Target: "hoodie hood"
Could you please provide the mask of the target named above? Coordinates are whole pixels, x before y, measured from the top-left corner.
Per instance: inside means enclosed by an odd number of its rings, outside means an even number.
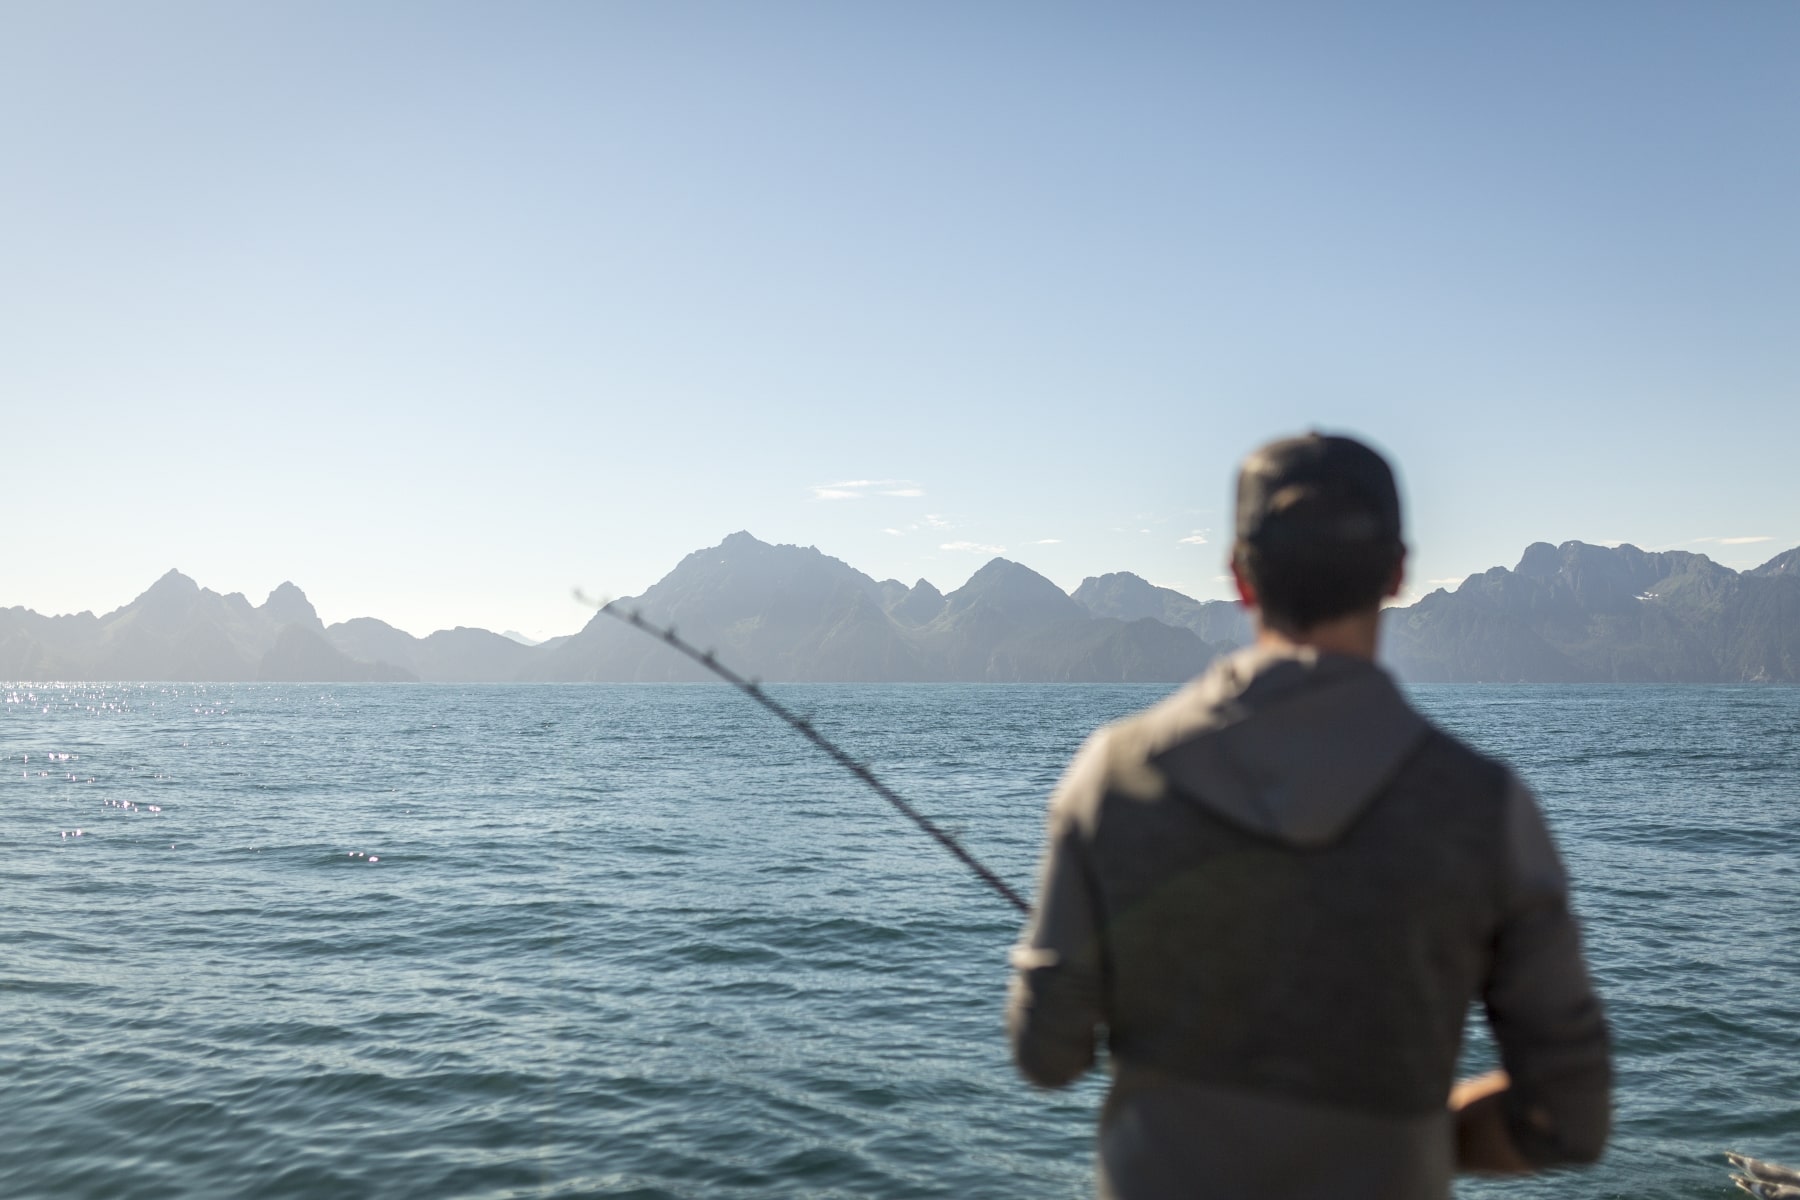
[[[1217,662],[1207,674],[1160,706],[1154,740],[1165,747],[1150,754],[1149,763],[1178,794],[1241,826],[1299,847],[1319,847],[1337,840],[1383,788],[1428,730],[1427,723],[1408,703],[1386,672],[1370,660],[1300,648],[1279,650],[1254,646]]]

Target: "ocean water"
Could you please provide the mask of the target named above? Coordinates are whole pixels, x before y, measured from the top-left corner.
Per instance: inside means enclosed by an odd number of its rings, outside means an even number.
[[[1098,1081],[1047,1094],[1016,1081],[999,1027],[1015,915],[935,846],[789,731],[724,686],[20,685],[0,688],[0,1194],[9,1197],[1077,1197],[1089,1194]],[[1414,694],[1440,723],[1516,766],[1537,786],[1575,878],[1593,965],[1615,1026],[1620,1074],[1617,1136],[1600,1168],[1523,1183],[1465,1182],[1461,1197],[1695,1197],[1732,1195],[1718,1154],[1727,1147],[1800,1164],[1800,689],[1437,686]],[[1153,686],[809,686],[774,689],[1022,888],[1031,882],[1046,793],[1089,728],[1157,699]]]

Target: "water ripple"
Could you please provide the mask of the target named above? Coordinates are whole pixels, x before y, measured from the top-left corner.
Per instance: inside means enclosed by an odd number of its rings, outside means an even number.
[[[0,1192],[19,1197],[214,1196],[1000,1197],[1089,1195],[1097,1081],[1055,1095],[1027,1090],[1011,1075],[998,1025],[1014,918],[912,829],[731,692],[718,688],[194,685],[12,686],[1,719],[0,815],[10,910],[0,930]],[[1800,1161],[1791,1061],[1800,1015],[1790,986],[1800,938],[1792,897],[1800,870],[1800,689],[1430,687],[1416,693],[1436,719],[1517,765],[1540,791],[1576,881],[1591,956],[1617,1032],[1621,1086],[1618,1134],[1605,1171],[1511,1185],[1465,1184],[1462,1196],[1723,1196],[1716,1152],[1726,1145]],[[1088,729],[1156,698],[1144,687],[811,687],[775,688],[1020,884],[1035,867],[1045,794]],[[1493,1051],[1477,1030],[1468,1051],[1471,1070]]]

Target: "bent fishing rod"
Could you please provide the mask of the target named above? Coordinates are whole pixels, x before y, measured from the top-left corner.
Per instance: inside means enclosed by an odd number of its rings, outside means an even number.
[[[793,712],[770,695],[757,679],[744,677],[719,661],[712,650],[703,650],[680,638],[673,626],[659,626],[645,619],[637,609],[624,609],[614,601],[595,604],[599,611],[661,640],[751,698],[810,741],[969,868],[986,885],[1021,913],[1029,913],[1030,907],[1022,896],[948,833],[879,779],[866,764],[859,762],[818,731],[809,720]],[[578,591],[576,596],[585,603],[594,604]]]

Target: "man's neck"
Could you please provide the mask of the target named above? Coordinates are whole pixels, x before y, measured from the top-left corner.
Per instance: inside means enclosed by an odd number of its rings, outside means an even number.
[[[1256,627],[1256,644],[1266,649],[1285,652],[1304,647],[1322,652],[1339,654],[1370,660],[1376,657],[1379,638],[1379,610],[1370,610],[1327,620],[1301,631],[1286,631],[1273,628],[1264,623],[1259,612],[1253,614]]]

